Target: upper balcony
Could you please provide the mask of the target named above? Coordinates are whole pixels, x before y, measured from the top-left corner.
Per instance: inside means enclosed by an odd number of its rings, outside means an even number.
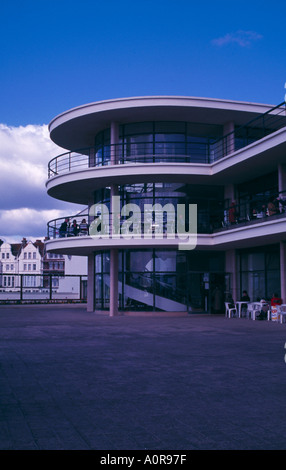
[[[179,134],[137,135],[136,138],[124,139],[118,143],[114,144],[107,143],[66,152],[54,158],[49,162],[48,171],[47,191],[51,196],[68,201],[85,204],[92,199],[92,192],[97,188],[112,184],[124,184],[132,178],[132,182],[171,180],[180,181],[188,175],[188,180],[207,184],[211,175],[213,184],[222,184],[223,178],[228,182],[231,177],[234,183],[236,178],[245,178],[245,158],[249,160],[249,171],[261,171],[261,157],[272,154],[270,159],[263,158],[263,168],[267,171],[272,171],[275,165],[284,159],[286,147],[286,127],[285,102],[256,117],[242,126],[235,127],[233,131],[219,138],[204,137],[199,135]]]

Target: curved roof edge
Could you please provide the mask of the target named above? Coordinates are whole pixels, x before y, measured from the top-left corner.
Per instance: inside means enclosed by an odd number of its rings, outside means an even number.
[[[199,109],[201,114],[198,119],[202,117],[206,110],[213,113],[211,118],[215,124],[217,120],[221,124],[223,120],[232,119],[237,119],[236,113],[245,115],[244,121],[247,121],[258,115],[265,113],[275,106],[272,105],[223,99],[181,96],[163,96],[146,96],[119,98],[93,102],[69,109],[53,118],[49,124],[49,128],[51,139],[57,144],[65,148],[77,148],[89,146],[88,138],[92,133],[97,132],[103,124],[115,120],[119,122],[128,122],[128,119],[148,120],[152,120],[152,115],[156,109],[157,114],[153,120],[159,120],[166,115],[166,109],[168,108],[169,116],[169,120],[177,120],[178,114],[178,109],[182,116],[182,120],[188,120],[185,116],[189,116],[191,120],[195,118]],[[74,146],[77,141],[80,146]],[[195,111],[192,116],[191,110]],[[73,138],[70,137],[73,132]]]

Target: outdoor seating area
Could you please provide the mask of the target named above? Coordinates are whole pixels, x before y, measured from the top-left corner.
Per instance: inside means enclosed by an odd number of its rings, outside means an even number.
[[[239,301],[233,303],[225,302],[225,317],[230,318],[244,318],[254,320],[262,320],[273,321],[281,323],[285,323],[286,319],[286,304],[276,305],[271,305],[271,301],[260,300],[262,301],[253,302]]]

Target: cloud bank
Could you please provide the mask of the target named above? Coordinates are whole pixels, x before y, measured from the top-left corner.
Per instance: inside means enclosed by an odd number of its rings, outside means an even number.
[[[240,46],[241,47],[248,47],[254,42],[260,40],[264,36],[253,31],[246,31],[240,30],[234,33],[229,33],[222,37],[217,38],[212,40],[212,44],[219,47],[234,43]]]
[[[50,139],[47,125],[30,125],[23,127],[10,127],[4,124],[0,124],[0,239],[10,242],[20,241],[24,237],[30,239],[43,238],[46,234],[46,225],[49,220],[79,211],[81,206],[70,205],[47,196],[45,185],[49,160],[63,152],[63,149],[55,145]]]

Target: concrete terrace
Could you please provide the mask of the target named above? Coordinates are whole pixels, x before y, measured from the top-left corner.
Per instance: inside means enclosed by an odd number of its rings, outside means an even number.
[[[127,316],[111,317],[87,313],[84,306],[0,306],[0,342],[1,346],[0,367],[0,450],[7,450],[251,450],[286,449],[286,424],[284,418],[286,399],[286,367],[285,360],[286,325],[272,322],[241,319],[227,319],[222,316]]]

